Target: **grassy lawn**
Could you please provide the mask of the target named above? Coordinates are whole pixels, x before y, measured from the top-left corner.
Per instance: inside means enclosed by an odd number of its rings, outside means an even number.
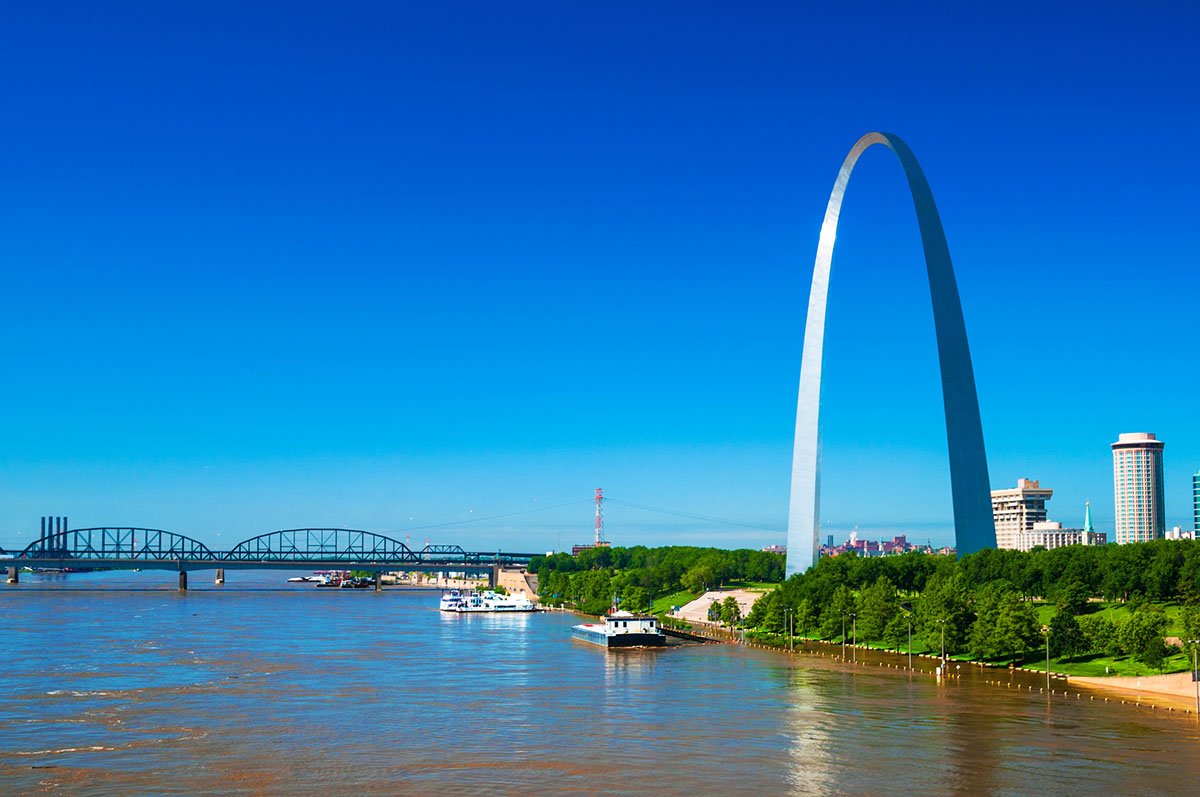
[[[732,581],[725,585],[728,588],[736,588],[767,592],[779,587],[780,583],[770,582],[736,581]]]
[[[1088,604],[1089,611],[1085,614],[1094,614],[1106,617],[1118,625],[1127,619],[1130,614],[1128,604],[1116,602],[1098,602]],[[1168,618],[1168,624],[1165,635],[1179,637],[1184,633],[1181,619],[1182,605],[1172,602],[1157,605],[1163,608]],[[1047,625],[1056,613],[1057,609],[1053,603],[1037,602],[1035,604],[1040,624]],[[1101,667],[1101,675],[1103,675],[1103,667]]]
[[[675,606],[682,606],[700,596],[699,593],[694,593],[687,591],[680,591],[655,599],[652,608],[652,613],[657,614],[662,614],[668,612]]]
[[[1188,671],[1191,667],[1191,660],[1188,655],[1181,653],[1165,659],[1162,672],[1128,657],[1120,657],[1116,658],[1100,655],[1080,657],[1071,661],[1051,660],[1051,671],[1072,675],[1090,677],[1119,676],[1128,677],[1140,677]],[[1030,669],[1045,671],[1045,662],[1035,658],[1023,665]]]

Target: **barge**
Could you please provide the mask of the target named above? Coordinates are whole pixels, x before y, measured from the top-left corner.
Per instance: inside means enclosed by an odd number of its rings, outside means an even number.
[[[590,623],[573,626],[572,637],[581,641],[607,648],[629,648],[662,647],[666,645],[666,638],[658,626],[658,618],[651,615],[636,615],[626,611],[617,611],[604,617],[604,623]]]

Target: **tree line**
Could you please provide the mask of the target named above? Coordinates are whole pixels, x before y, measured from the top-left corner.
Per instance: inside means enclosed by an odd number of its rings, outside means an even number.
[[[1045,644],[1048,629],[1051,655],[1061,659],[1093,654],[1133,657],[1157,667],[1170,652],[1163,641],[1168,618],[1159,603],[1176,601],[1187,605],[1182,615],[1186,639],[1200,638],[1200,545],[1192,541],[1158,541],[1142,544],[1036,549],[1029,552],[989,549],[957,559],[917,553],[866,559],[850,553],[820,559],[809,571],[794,576],[756,603],[746,619],[747,626],[778,634],[792,628],[796,633],[830,639],[856,633],[858,639],[896,648],[906,645],[909,635],[926,649],[954,654],[967,653],[982,659],[1022,659]],[[1128,603],[1129,613],[1121,622],[1094,613],[1092,598]],[[1056,611],[1046,630],[1039,621],[1034,599],[1055,603]]]
[[[655,598],[685,590],[696,593],[737,581],[778,583],[784,579],[784,557],[778,554],[747,549],[731,550],[686,546],[634,547],[600,547],[583,550],[576,556],[560,553],[532,559],[529,570],[538,574],[539,594],[542,602],[555,605],[570,604],[587,613],[602,615],[610,606],[615,595],[623,608],[633,611],[649,611]]]

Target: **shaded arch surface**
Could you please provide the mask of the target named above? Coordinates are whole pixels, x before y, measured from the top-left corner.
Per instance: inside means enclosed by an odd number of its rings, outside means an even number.
[[[956,545],[959,555],[995,545],[995,534],[990,502],[990,487],[975,382],[959,295],[945,235],[929,185],[911,149],[896,135],[874,132],[861,137],[846,156],[831,192],[818,243],[805,331],[797,409],[788,529],[787,575],[804,571],[816,561],[819,543],[820,453],[820,404],[824,330],[831,263],[842,202],[851,173],[861,154],[874,145],[884,145],[897,156],[905,173],[918,218],[933,309],[947,431]]]
[[[260,562],[301,560],[362,562],[373,561],[418,561],[420,557],[401,541],[368,531],[349,529],[305,528],[280,530],[253,537],[238,544],[225,555],[227,560]]]

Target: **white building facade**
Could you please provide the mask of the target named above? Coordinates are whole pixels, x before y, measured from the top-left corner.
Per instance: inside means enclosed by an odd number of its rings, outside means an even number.
[[[991,491],[991,498],[996,536],[996,547],[1003,549],[1020,549],[1022,532],[1031,531],[1036,524],[1048,520],[1046,503],[1053,495],[1053,489],[1041,488],[1037,480],[1021,478],[1017,480],[1017,487]]]
[[[1121,433],[1117,442],[1111,444],[1113,455],[1115,518],[1115,542],[1119,544],[1149,541],[1162,538],[1166,530],[1165,523],[1163,468],[1163,444],[1153,433]]]

